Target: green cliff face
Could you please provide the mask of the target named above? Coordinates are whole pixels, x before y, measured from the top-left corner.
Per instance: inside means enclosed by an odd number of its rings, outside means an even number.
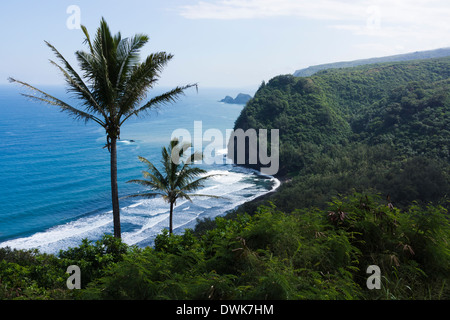
[[[400,203],[407,200],[437,201],[449,193],[450,103],[450,57],[403,62],[387,63],[321,71],[310,77],[302,78],[286,75],[278,76],[261,85],[253,99],[248,102],[235,124],[235,129],[280,129],[280,176],[294,177],[292,182],[281,190],[294,189],[298,193],[310,195],[308,199],[304,196],[296,196],[294,200],[285,201],[299,206],[312,205],[328,196],[349,192],[353,188],[360,190],[372,189],[385,195],[390,194]]]

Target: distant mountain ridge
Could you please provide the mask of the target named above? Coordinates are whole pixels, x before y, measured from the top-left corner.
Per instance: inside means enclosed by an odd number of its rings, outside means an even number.
[[[320,71],[328,69],[344,68],[349,67],[386,62],[396,62],[414,60],[423,59],[438,58],[450,56],[450,47],[446,48],[441,48],[433,50],[422,51],[418,51],[410,53],[394,55],[390,56],[380,57],[365,59],[360,59],[352,61],[347,61],[323,64],[313,66],[295,71],[293,75],[296,77],[308,77]]]

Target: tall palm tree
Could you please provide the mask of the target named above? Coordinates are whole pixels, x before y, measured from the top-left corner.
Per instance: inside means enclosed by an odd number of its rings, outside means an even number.
[[[190,147],[190,144],[181,144],[177,139],[173,139],[168,148],[162,147],[162,158],[163,172],[159,171],[151,162],[143,157],[138,157],[141,162],[145,163],[148,167],[149,171],[143,171],[143,176],[149,180],[140,180],[138,179],[127,181],[127,183],[135,183],[151,188],[149,192],[140,193],[128,196],[126,197],[137,197],[152,198],[160,196],[170,205],[169,226],[169,233],[173,234],[173,210],[177,200],[183,198],[192,202],[191,197],[197,196],[204,197],[221,198],[217,196],[201,194],[195,194],[189,193],[203,186],[204,181],[215,175],[203,176],[197,179],[197,177],[205,174],[206,170],[192,166],[194,161],[202,158],[202,154],[197,152],[186,157],[185,151]]]
[[[114,231],[114,236],[120,239],[121,235],[117,174],[117,141],[120,137],[120,129],[124,122],[132,117],[159,106],[175,102],[186,89],[197,85],[193,84],[177,87],[165,93],[146,100],[147,93],[156,84],[165,65],[172,59],[173,55],[165,52],[159,52],[151,54],[140,63],[139,53],[141,49],[149,40],[148,35],[138,34],[128,38],[122,38],[120,32],[113,36],[103,17],[93,41],[85,26],[81,27],[85,37],[85,42],[88,46],[88,51],[76,51],[75,55],[82,73],[81,77],[58,50],[52,45],[46,41],[47,46],[53,51],[60,63],[49,60],[62,74],[68,86],[68,91],[80,100],[80,106],[73,106],[29,84],[10,77],[10,82],[17,83],[31,90],[33,94],[22,94],[26,97],[58,107],[75,118],[86,121],[94,121],[105,129],[106,137],[106,146],[110,153],[111,185]]]

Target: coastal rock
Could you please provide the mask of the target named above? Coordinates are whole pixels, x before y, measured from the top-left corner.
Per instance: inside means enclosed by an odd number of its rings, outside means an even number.
[[[234,100],[231,96],[227,96],[223,99],[219,101],[230,104],[245,104],[252,98],[250,95],[242,93],[239,93]]]

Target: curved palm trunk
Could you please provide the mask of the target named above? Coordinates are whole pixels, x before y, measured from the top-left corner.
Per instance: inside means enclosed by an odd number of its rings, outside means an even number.
[[[114,236],[116,238],[121,238],[120,214],[119,201],[118,193],[117,172],[117,138],[111,138],[110,143],[110,153],[111,159],[110,163],[111,171],[111,190],[112,198],[113,214]]]
[[[172,201],[170,204],[170,212],[169,221],[170,219],[169,224],[169,234],[172,234],[173,232],[173,210],[174,204]]]

